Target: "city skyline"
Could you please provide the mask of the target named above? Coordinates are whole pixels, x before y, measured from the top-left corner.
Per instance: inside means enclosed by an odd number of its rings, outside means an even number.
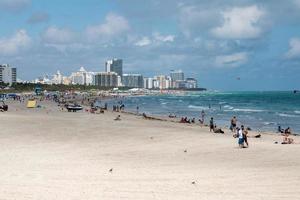
[[[125,87],[134,88],[157,89],[195,89],[199,88],[198,80],[193,77],[189,77],[185,78],[184,71],[180,70],[171,70],[167,75],[161,73],[157,74],[152,77],[147,77],[142,74],[132,73],[122,73],[127,70],[123,70],[123,60],[119,58],[116,58],[105,61],[104,71],[87,71],[82,65],[78,71],[73,72],[69,75],[64,76],[59,69],[54,75],[47,75],[41,76],[31,81],[18,81],[21,82],[26,82],[48,84],[81,85],[93,85],[101,87]]]
[[[0,63],[8,63],[18,68],[18,76],[23,80],[29,80],[41,74],[49,74],[59,69],[65,73],[70,73],[80,66],[88,66],[91,71],[101,71],[104,62],[113,56],[125,59],[124,66],[128,73],[140,73],[150,77],[158,73],[165,74],[174,69],[182,69],[190,76],[197,78],[204,88],[222,90],[288,90],[299,89],[300,59],[300,0],[274,1],[267,1],[247,0],[242,2],[235,0],[228,1],[214,0],[208,2],[200,0],[167,0],[163,1],[155,0],[144,1],[132,0],[125,1],[115,0],[108,1],[88,0],[59,1],[15,0],[1,0],[0,5],[0,23],[2,28],[0,32]]]

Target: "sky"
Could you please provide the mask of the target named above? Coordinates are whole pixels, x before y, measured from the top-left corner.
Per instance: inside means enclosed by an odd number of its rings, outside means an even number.
[[[163,74],[169,74],[170,70],[179,69],[183,70],[187,77],[194,77],[198,79],[200,87],[204,87],[215,90],[287,90],[300,89],[300,0],[201,0],[51,0],[0,0],[0,63],[7,63],[18,68],[18,78],[25,80],[31,80],[40,76],[54,74],[58,69],[66,76],[83,66],[89,71],[104,71],[104,64],[107,59],[116,58],[123,58],[123,72],[130,73],[140,73],[147,77]]]

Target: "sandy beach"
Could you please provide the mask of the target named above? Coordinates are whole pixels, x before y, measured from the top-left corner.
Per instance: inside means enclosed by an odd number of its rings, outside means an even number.
[[[261,139],[249,138],[250,147],[245,149],[238,149],[237,139],[233,138],[230,131],[226,130],[224,135],[210,133],[207,127],[153,120],[146,120],[141,117],[127,114],[121,114],[121,121],[113,121],[119,113],[92,114],[84,112],[70,113],[60,111],[56,104],[49,102],[41,102],[42,108],[27,109],[24,104],[8,102],[9,112],[0,113],[0,199],[10,200],[15,199],[21,200],[26,199],[79,199],[144,199],[175,200],[192,199],[221,200],[242,199],[251,200],[264,199],[269,200],[300,199],[300,144],[281,145],[282,137],[274,134],[263,134]],[[298,137],[294,137],[296,142],[300,142]]]

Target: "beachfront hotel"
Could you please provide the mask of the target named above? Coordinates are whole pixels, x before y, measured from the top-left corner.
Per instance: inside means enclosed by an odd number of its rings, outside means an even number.
[[[17,82],[17,69],[15,67],[11,67],[11,66],[7,64],[3,64],[1,65],[0,66],[0,83],[5,83],[10,85]]]
[[[79,71],[72,73],[70,77],[71,81],[71,83],[77,85],[75,84],[82,85],[91,85],[93,84],[93,80],[94,72],[88,72],[83,68],[85,67],[81,67],[79,70]]]
[[[118,74],[114,72],[99,72],[94,75],[94,85],[101,87],[117,87],[118,85]]]
[[[143,88],[143,76],[140,74],[124,74],[123,77],[122,81],[123,85],[123,86],[128,87],[139,88]]]
[[[117,73],[117,75],[121,77],[122,80],[123,72],[123,63],[122,59],[113,59],[111,60],[107,60],[105,63],[105,72],[113,72]]]

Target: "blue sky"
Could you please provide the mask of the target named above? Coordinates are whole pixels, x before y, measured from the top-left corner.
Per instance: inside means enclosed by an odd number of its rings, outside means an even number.
[[[187,76],[196,77],[199,81],[199,86],[220,90],[285,90],[300,89],[300,0],[268,0],[264,1],[252,0],[154,0],[43,0],[0,0],[0,63],[8,63],[17,67],[19,79],[29,80],[45,74],[53,74],[59,69],[65,76],[82,66],[91,71],[104,71],[104,60],[116,57],[124,59],[124,72],[143,73],[146,77],[161,74],[168,74],[171,69],[181,69],[185,71]]]

